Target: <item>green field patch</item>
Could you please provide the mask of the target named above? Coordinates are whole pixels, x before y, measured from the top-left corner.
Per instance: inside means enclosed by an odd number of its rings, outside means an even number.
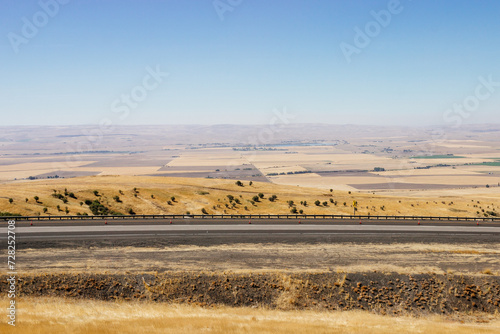
[[[409,158],[414,159],[450,159],[461,158],[465,158],[464,156],[446,155],[431,155],[429,156],[414,156]]]
[[[472,165],[488,166],[500,166],[500,160],[496,160],[498,161],[493,161],[478,163]]]

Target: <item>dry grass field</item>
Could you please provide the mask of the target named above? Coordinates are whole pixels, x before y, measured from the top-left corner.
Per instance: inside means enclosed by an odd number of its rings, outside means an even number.
[[[5,333],[33,334],[40,333],[90,333],[203,333],[300,333],[304,334],[333,333],[366,333],[370,334],[389,333],[447,333],[451,334],[496,333],[500,332],[500,318],[494,315],[472,314],[468,316],[453,317],[445,316],[417,317],[403,316],[395,317],[378,315],[365,311],[330,312],[324,311],[283,311],[263,309],[218,307],[206,308],[189,305],[163,304],[147,302],[110,302],[56,298],[34,298],[28,297],[19,299],[18,320],[16,328],[0,322],[0,332]],[[0,301],[1,308],[5,309],[6,301],[4,297]]]
[[[19,269],[24,273],[67,273],[90,272],[119,274],[125,272],[132,273],[166,271],[191,271],[248,273],[285,271],[290,272],[343,272],[350,273],[375,271],[394,272],[401,274],[424,273],[467,275],[500,275],[500,244],[474,243],[447,244],[429,241],[425,244],[410,242],[389,244],[385,243],[363,242],[358,243],[337,241],[308,243],[302,242],[287,243],[283,242],[253,243],[233,237],[232,243],[213,244],[208,237],[196,244],[178,244],[172,240],[149,239],[129,245],[117,241],[105,243],[90,243],[66,242],[64,248],[45,242],[43,248],[22,246],[22,260],[19,264]]]
[[[483,217],[500,212],[500,188],[491,188],[458,196],[453,194],[415,197],[406,196],[376,195],[371,194],[284,185],[278,185],[270,183],[244,181],[242,186],[238,186],[234,180],[129,176],[90,176],[68,179],[58,179],[9,182],[0,184],[0,212],[7,212],[24,215],[61,215],[92,214],[91,210],[85,202],[97,200],[110,211],[127,215],[132,211],[137,214],[201,214],[203,209],[207,214],[286,214],[295,209],[297,213],[312,214],[353,214],[353,200],[358,202],[358,215],[411,215],[434,216],[462,216]],[[277,196],[275,201],[268,200],[273,195]]]

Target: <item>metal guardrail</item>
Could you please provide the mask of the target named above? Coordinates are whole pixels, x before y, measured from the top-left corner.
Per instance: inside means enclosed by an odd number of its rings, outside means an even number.
[[[277,214],[239,215],[213,215],[193,214],[177,215],[111,215],[87,216],[83,215],[75,216],[1,216],[0,220],[14,220],[19,221],[28,220],[35,220],[39,221],[48,220],[112,220],[137,219],[186,219],[190,218],[197,219],[329,219],[333,220],[344,219],[359,220],[357,219],[368,220],[430,220],[434,221],[438,220],[453,221],[500,221],[500,217],[472,217],[428,216],[385,216],[363,215],[312,215],[290,214]]]

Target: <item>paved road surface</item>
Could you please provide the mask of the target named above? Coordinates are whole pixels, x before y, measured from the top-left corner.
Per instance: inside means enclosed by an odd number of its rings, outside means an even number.
[[[500,241],[500,222],[481,222],[478,226],[476,222],[438,221],[386,221],[367,221],[339,220],[326,220],[268,219],[245,220],[239,219],[230,220],[184,219],[178,219],[171,222],[167,220],[129,220],[117,221],[113,220],[65,221],[35,221],[32,226],[30,222],[17,222],[15,231],[20,240],[67,239],[92,240],[102,238],[136,239],[143,237],[171,237],[180,236],[184,237],[205,235],[210,236],[229,237],[250,235],[254,238],[260,236],[268,238],[272,236],[291,235],[309,237],[316,235],[320,236],[331,235],[371,235],[375,238],[379,235],[397,235],[431,237],[434,238],[460,236],[480,236],[491,241]],[[0,224],[0,239],[7,239],[7,222]]]

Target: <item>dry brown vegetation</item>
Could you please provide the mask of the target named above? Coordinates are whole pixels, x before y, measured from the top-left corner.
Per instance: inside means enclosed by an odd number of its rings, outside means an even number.
[[[278,185],[267,183],[242,181],[243,186],[236,185],[234,180],[153,177],[137,176],[91,176],[64,180],[60,179],[50,180],[24,181],[0,184],[0,212],[7,212],[24,215],[58,215],[93,214],[85,200],[97,200],[111,211],[123,214],[129,214],[130,210],[137,214],[201,214],[203,209],[207,214],[288,214],[295,208],[297,213],[312,214],[353,214],[352,204],[355,199],[358,203],[357,214],[368,215],[386,215],[463,216],[484,217],[487,212],[500,213],[500,204],[497,198],[489,196],[440,196],[425,198],[399,197],[385,196],[337,191],[319,190],[321,189]],[[276,200],[272,202],[268,199],[273,195],[277,195]],[[263,198],[255,199],[259,194],[263,194]],[[76,198],[67,195],[72,192]],[[319,200],[319,205],[314,204]]]
[[[89,300],[79,300],[60,298],[34,298],[29,297],[20,299],[17,326],[12,328],[4,322],[0,323],[0,332],[25,334],[42,333],[79,333],[83,334],[106,333],[204,333],[208,332],[225,334],[232,333],[298,333],[302,334],[341,333],[366,333],[370,334],[391,333],[444,333],[453,334],[486,333],[497,333],[500,329],[500,318],[496,316],[480,314],[456,317],[444,316],[433,316],[424,318],[408,316],[391,317],[379,315],[364,311],[352,311],[340,312],[303,310],[299,311],[284,311],[241,307],[235,308],[220,306],[205,308],[193,305],[184,305],[143,302],[109,302]],[[0,301],[1,308],[5,309],[7,301],[4,297]]]
[[[62,271],[69,273],[88,272],[120,274],[125,272],[132,273],[163,271],[191,271],[222,272],[226,271],[248,273],[285,271],[290,272],[326,272],[330,271],[355,273],[372,271],[395,272],[402,274],[430,273],[445,274],[451,269],[455,274],[472,275],[485,274],[500,275],[500,249],[497,243],[452,244],[438,243],[421,244],[417,243],[399,243],[389,244],[368,242],[358,243],[340,241],[305,243],[301,240],[287,244],[282,242],[250,243],[247,237],[243,237],[239,243],[235,236],[230,244],[218,244],[216,239],[211,242],[206,236],[203,244],[189,245],[177,244],[171,239],[151,239],[136,242],[131,245],[119,240],[87,243],[66,241],[64,249],[43,240],[43,249],[32,245],[21,245],[23,261],[18,264],[22,273],[58,273]]]
[[[161,273],[111,274],[90,274],[86,273],[64,274],[45,274],[23,275],[18,276],[17,291],[18,296],[50,296],[105,300],[145,300],[163,302],[177,302],[204,306],[225,305],[230,306],[263,307],[286,310],[295,309],[330,310],[368,310],[382,314],[403,315],[410,314],[419,315],[481,312],[496,314],[500,311],[500,282],[498,276],[488,275],[477,276],[424,274],[405,274],[373,272],[349,273],[324,272],[314,273],[241,273],[185,272],[167,272]],[[0,286],[0,292],[6,294],[7,288],[5,275]]]

